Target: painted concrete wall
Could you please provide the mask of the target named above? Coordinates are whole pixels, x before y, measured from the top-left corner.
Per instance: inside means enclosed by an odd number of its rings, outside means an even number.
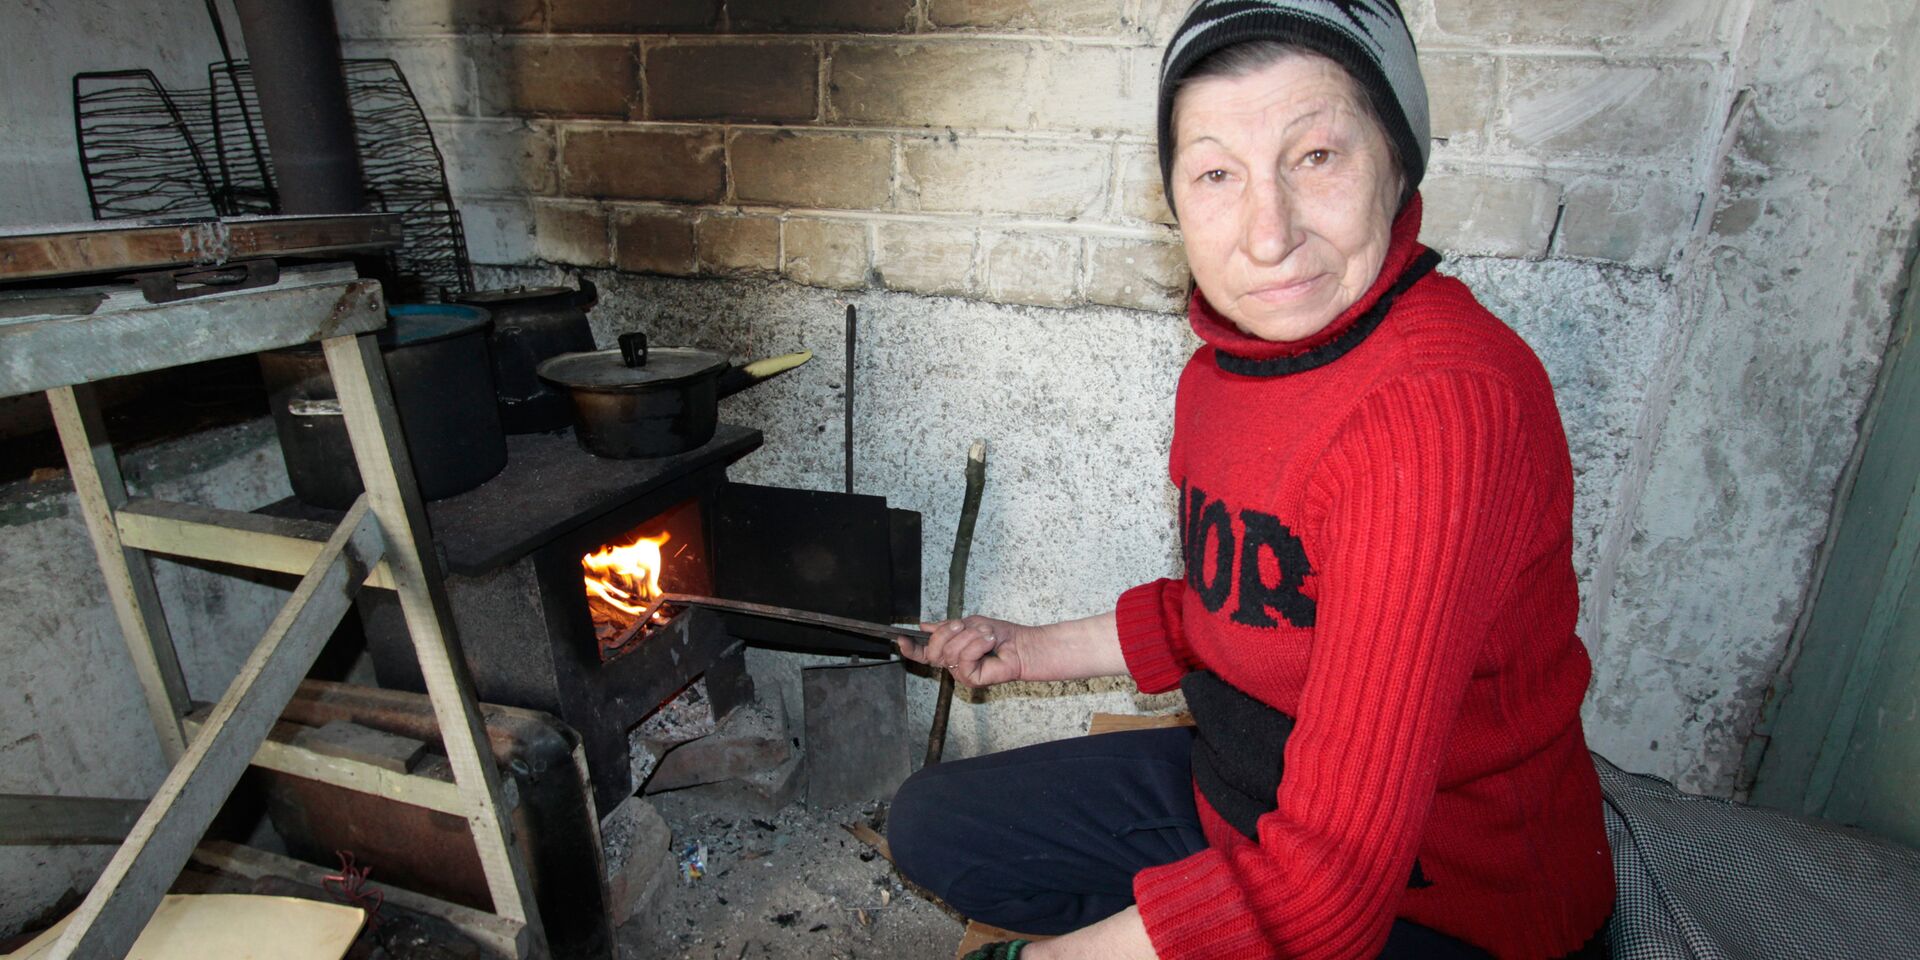
[[[99,591],[100,577],[71,485],[63,476],[0,485],[0,793],[45,794],[143,799],[151,794],[167,771],[114,615]],[[235,578],[194,566],[158,560],[152,565],[193,699],[217,700],[287,594],[277,585]],[[134,493],[247,510],[290,494],[271,424],[265,420],[244,426],[219,429],[124,456],[123,470]],[[73,888],[84,892],[112,851],[103,847],[0,847],[0,936],[8,935]]]
[[[71,78],[77,72],[146,68],[168,87],[206,87],[206,64],[219,58],[219,48],[201,3],[182,0],[117,0],[77,3],[54,0],[0,0],[0,15],[8,26],[0,38],[0,168],[7,172],[7,187],[0,191],[0,224],[75,222],[91,219],[84,182],[80,172],[74,139]],[[229,3],[221,2],[229,29],[238,34]]]

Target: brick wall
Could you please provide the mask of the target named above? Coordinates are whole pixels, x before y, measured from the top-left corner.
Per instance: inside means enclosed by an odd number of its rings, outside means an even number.
[[[1161,193],[1151,138],[1154,80],[1164,43],[1188,0],[736,0],[480,0],[448,6],[339,0],[349,55],[395,57],[410,74],[439,130],[479,262],[542,261],[669,275],[764,275],[835,288],[873,287],[1049,306],[1099,304],[1169,311],[1181,301],[1187,274]],[[1722,0],[1619,0],[1602,4],[1507,0],[1413,0],[1409,5],[1434,103],[1435,156],[1427,183],[1429,241],[1451,252],[1519,258],[1568,257],[1663,268],[1695,219],[1724,97],[1729,24]]]

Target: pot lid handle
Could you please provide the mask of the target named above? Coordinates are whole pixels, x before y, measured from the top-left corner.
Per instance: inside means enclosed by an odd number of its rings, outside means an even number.
[[[646,366],[649,350],[647,336],[640,332],[621,334],[617,340],[623,362],[628,368],[639,368]]]

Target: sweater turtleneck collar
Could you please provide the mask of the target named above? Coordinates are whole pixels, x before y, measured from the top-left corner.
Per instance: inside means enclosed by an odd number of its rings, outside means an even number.
[[[1322,330],[1296,341],[1268,341],[1247,333],[1213,308],[1196,287],[1190,300],[1189,319],[1193,331],[1215,350],[1215,362],[1228,373],[1256,376],[1272,376],[1300,372],[1332,362],[1366,338],[1378,324],[1398,295],[1431,270],[1441,258],[1418,242],[1421,219],[1421,197],[1416,193],[1397,215],[1391,227],[1388,247],[1378,277],[1365,293]]]

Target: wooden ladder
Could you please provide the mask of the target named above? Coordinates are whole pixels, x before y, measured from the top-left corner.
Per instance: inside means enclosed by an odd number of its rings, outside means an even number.
[[[526,870],[512,846],[510,824],[429,538],[428,525],[373,332],[386,324],[381,288],[342,265],[290,270],[272,287],[155,305],[128,288],[102,288],[92,313],[0,319],[0,397],[43,391],[48,396],[85,523],[170,771],[52,949],[55,960],[122,956],[130,949],[363,585],[397,593],[456,780],[458,802],[479,852],[496,915],[519,927],[514,946],[523,957],[548,953]],[[253,514],[129,496],[91,384],[108,378],[314,342],[322,344],[366,490],[324,541],[295,536]],[[298,585],[196,735],[182,723],[192,706],[147,560],[148,553],[198,557],[256,569],[304,571]]]

